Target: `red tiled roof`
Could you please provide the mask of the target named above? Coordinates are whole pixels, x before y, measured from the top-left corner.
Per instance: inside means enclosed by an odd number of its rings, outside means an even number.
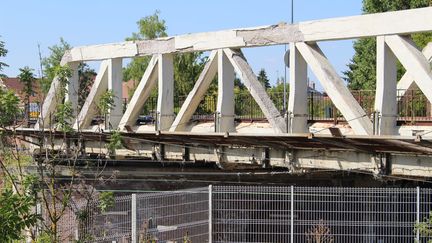
[[[17,78],[12,78],[6,77],[8,78],[2,78],[0,79],[0,83],[4,85],[7,89],[12,90],[23,100],[25,96],[24,91],[23,93],[24,86],[22,82],[20,82],[20,79],[16,77]],[[35,94],[34,96],[30,96],[30,101],[31,103],[40,102],[41,100],[40,95],[41,95],[39,82],[36,80],[33,85],[33,89]]]

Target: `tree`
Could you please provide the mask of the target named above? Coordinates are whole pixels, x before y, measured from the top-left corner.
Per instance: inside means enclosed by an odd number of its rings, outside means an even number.
[[[432,243],[432,239],[430,239],[432,236],[432,212],[429,212],[429,216],[424,218],[422,222],[416,223],[415,227],[414,228],[414,232],[417,232],[417,230],[422,237],[427,237],[428,239],[427,243]]]
[[[343,73],[350,89],[361,89],[374,90],[376,82],[376,42],[375,38],[363,38],[354,42],[353,46],[355,51],[355,53],[351,61],[348,65],[348,70]],[[407,9],[414,8],[426,7],[432,4],[431,0],[372,0],[363,0],[363,13],[374,13]],[[432,41],[432,33],[424,33],[420,34],[415,34],[411,36],[419,48],[423,48],[428,42]],[[402,65],[398,64],[398,80],[404,72]]]
[[[33,87],[35,79],[33,72],[33,70],[27,66],[26,67],[19,69],[21,73],[19,75],[20,82],[24,85],[23,91],[25,96],[25,108],[24,112],[25,116],[25,119],[27,123],[27,126],[29,126],[30,114],[30,97],[33,93],[34,91]]]
[[[174,87],[175,85],[174,93],[175,97],[183,97],[187,95],[193,87],[195,83],[203,69],[206,62],[207,62],[207,58],[203,57],[201,52],[195,52],[191,53],[178,54],[174,56],[174,78],[175,82]]]
[[[20,110],[18,106],[19,104],[19,99],[15,94],[14,92],[10,90],[6,90],[0,87],[0,127],[4,127],[13,124],[18,113],[19,115],[20,111]]]
[[[5,47],[5,42],[0,40],[0,57],[5,57],[8,51],[7,50]],[[1,73],[2,70],[3,72],[3,68],[9,66],[5,63],[0,61],[0,78],[1,76],[5,76]]]
[[[139,29],[138,33],[134,32],[131,37],[126,38],[127,41],[148,40],[167,36],[166,29],[165,20],[161,20],[159,17],[160,12],[157,10],[153,15],[147,16],[140,19],[137,23]],[[143,57],[138,57],[134,59],[127,66],[123,71],[124,80],[140,80],[146,69],[151,57],[145,56]]]
[[[192,88],[194,83],[197,79],[203,68],[208,58],[202,56],[202,52],[195,52],[193,53],[176,54],[174,57],[174,69],[175,91],[175,97],[186,96]],[[161,19],[159,11],[155,11],[154,15],[147,16],[140,19],[137,23],[139,29],[139,33],[132,33],[131,37],[126,38],[127,41],[146,40],[159,38],[167,36],[167,29],[165,20]],[[148,65],[150,58],[148,55],[143,57],[138,57],[128,64],[126,68],[123,71],[123,76],[126,81],[131,80],[140,81]],[[156,94],[155,92],[152,95],[153,98]]]
[[[41,87],[45,94],[46,93],[47,93],[50,87],[51,83],[55,76],[55,70],[60,64],[62,58],[64,54],[67,50],[71,49],[71,45],[68,43],[62,38],[60,38],[60,43],[47,48],[51,51],[49,56],[42,59],[42,66],[44,70],[44,76],[45,76],[41,81]]]
[[[37,222],[40,218],[33,210],[35,199],[34,195],[24,191],[30,188],[27,187],[30,185],[24,185],[24,189],[19,193],[15,193],[9,188],[5,188],[0,194],[0,242],[11,242],[20,240],[24,240],[22,232],[26,229],[36,225]]]
[[[259,72],[257,77],[258,81],[262,84],[265,89],[269,89],[271,86],[265,70],[263,67]]]
[[[50,50],[50,55],[42,59],[42,66],[44,70],[44,75],[45,77],[41,79],[41,88],[44,93],[47,93],[50,87],[51,83],[54,78],[56,73],[56,69],[60,66],[61,61],[66,51],[72,48],[72,46],[62,38],[60,38],[60,43],[47,48]],[[78,70],[80,85],[79,97],[78,101],[81,108],[85,101],[85,100],[89,93],[92,84],[97,73],[92,69],[85,63],[80,63]]]
[[[83,63],[82,62],[79,66],[78,72],[79,78],[79,90],[80,90],[78,98],[78,109],[80,110],[84,104],[86,99],[90,93],[91,87],[94,83],[94,79],[97,75],[94,69],[90,68],[87,64]]]
[[[100,115],[104,117],[105,125],[105,129],[109,129],[110,128],[110,124],[108,124],[108,115],[110,110],[115,107],[115,97],[116,97],[113,91],[111,90],[106,90],[101,96],[98,103],[97,102],[97,107]]]

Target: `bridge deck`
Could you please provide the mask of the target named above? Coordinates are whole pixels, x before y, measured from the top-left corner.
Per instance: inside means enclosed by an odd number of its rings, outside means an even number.
[[[390,153],[420,155],[432,155],[432,139],[422,139],[421,137],[395,136],[366,136],[356,135],[336,136],[324,134],[274,134],[270,135],[250,134],[224,133],[202,133],[162,132],[161,132],[121,133],[126,145],[129,143],[168,144],[183,145],[200,147],[205,146],[215,147],[226,146],[259,147],[266,147],[284,150],[294,149],[297,150],[318,150],[322,149],[331,150],[346,150],[370,153]],[[79,136],[90,141],[108,141],[111,132],[102,132],[84,131],[79,134],[75,132],[65,134],[59,131],[51,131],[47,130],[41,131],[29,129],[17,129],[16,134],[36,138],[41,137],[45,133],[50,133],[57,138],[61,138],[65,136],[70,139],[75,139]]]

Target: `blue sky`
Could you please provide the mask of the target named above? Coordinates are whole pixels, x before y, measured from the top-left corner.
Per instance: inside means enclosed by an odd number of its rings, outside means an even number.
[[[154,13],[157,9],[161,11],[161,17],[166,20],[169,35],[176,35],[180,34],[273,24],[290,21],[290,0],[268,0],[264,1],[252,0],[247,1],[225,0],[209,1],[191,0],[173,1],[175,0],[140,1],[124,0],[120,1],[98,0],[73,0],[68,1],[48,0],[39,1],[35,0],[3,0],[1,5],[0,26],[1,39],[6,42],[6,48],[10,51],[4,61],[11,66],[4,69],[4,73],[12,77],[18,75],[20,67],[29,66],[39,73],[39,62],[37,44],[41,44],[42,56],[50,55],[47,47],[59,42],[61,36],[73,46],[108,43],[122,41],[133,32],[137,31],[136,23],[140,18]],[[356,15],[361,14],[361,0],[294,0],[294,22],[317,19]],[[257,71],[261,68],[265,68],[273,84],[278,76],[284,76],[283,56],[284,52],[284,46],[244,49],[245,54],[253,69]],[[346,69],[346,65],[353,55],[352,40],[320,43],[322,48],[337,70],[341,72]],[[311,74],[311,80],[316,79]]]

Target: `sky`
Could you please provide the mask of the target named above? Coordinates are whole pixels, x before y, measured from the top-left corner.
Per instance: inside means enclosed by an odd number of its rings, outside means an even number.
[[[121,42],[133,32],[138,31],[136,22],[141,18],[150,15],[159,9],[161,18],[166,21],[168,35],[174,35],[246,27],[268,25],[291,21],[291,0],[268,0],[264,1],[252,0],[245,1],[233,0],[218,0],[214,1],[192,0],[177,1],[173,0],[142,1],[124,0],[120,1],[104,0],[73,0],[68,1],[50,0],[2,0],[0,20],[0,39],[4,41],[9,52],[2,61],[10,65],[2,71],[8,76],[13,77],[19,75],[19,68],[26,66],[33,68],[38,75],[40,70],[39,66],[38,44],[40,44],[42,57],[50,55],[48,47],[59,43],[60,36],[73,46]],[[294,0],[294,22],[355,15],[361,14],[361,0]],[[283,58],[285,51],[285,46],[274,46],[270,47],[248,48],[243,50],[251,66],[256,73],[263,67],[266,71],[272,84],[285,73]],[[352,40],[318,43],[341,76],[354,52],[352,48]],[[90,65],[97,70],[97,62]],[[310,72],[311,81],[317,79]]]

